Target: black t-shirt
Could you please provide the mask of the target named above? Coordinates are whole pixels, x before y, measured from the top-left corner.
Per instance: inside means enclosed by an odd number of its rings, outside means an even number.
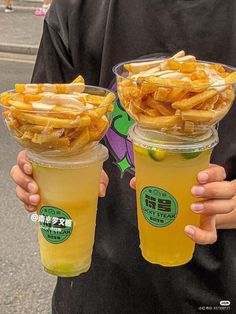
[[[133,160],[131,144],[126,138],[128,127],[133,123],[122,108],[117,104],[114,121],[104,141],[110,150],[110,157],[104,166],[110,180],[106,198],[99,201],[95,242],[91,269],[77,278],[58,278],[53,300],[53,312],[61,314],[117,314],[196,313],[210,307],[220,307],[220,300],[229,300],[231,304],[231,311],[236,313],[236,232],[232,230],[218,230],[218,242],[213,245],[197,246],[192,261],[181,267],[166,268],[148,263],[141,257],[137,227],[135,192],[129,188],[129,182],[133,175]],[[114,89],[112,67],[120,62],[151,54],[172,54],[182,49],[200,59],[236,65],[236,36],[234,24],[236,19],[236,4],[234,0],[162,0],[55,0],[45,19],[43,35],[33,76],[33,82],[71,82],[79,73],[85,77],[86,83],[106,87],[110,86]],[[226,168],[229,179],[236,178],[236,168],[233,163],[236,158],[236,107],[234,106],[219,127],[220,144],[214,149],[211,161],[222,165]]]

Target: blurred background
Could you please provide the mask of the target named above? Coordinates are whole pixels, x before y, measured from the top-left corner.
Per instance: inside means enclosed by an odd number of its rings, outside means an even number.
[[[38,251],[37,234],[37,228],[35,223],[31,221],[31,215],[26,212],[23,206],[17,199],[15,195],[15,186],[10,178],[9,174],[11,167],[15,164],[17,153],[20,149],[18,145],[12,141],[1,119],[0,122],[0,229],[1,233],[0,240],[0,276],[1,280],[0,291],[0,314],[49,314],[51,307],[51,299],[56,280],[56,278],[45,273],[42,268]],[[30,82],[42,31],[44,14],[36,15],[37,10],[42,11],[43,1],[20,0],[11,2],[12,11],[7,13],[5,1],[0,0],[0,92],[5,90],[14,88],[14,83],[23,83]]]

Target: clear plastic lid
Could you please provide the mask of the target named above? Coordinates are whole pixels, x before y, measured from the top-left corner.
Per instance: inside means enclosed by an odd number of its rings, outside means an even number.
[[[108,150],[104,145],[100,144],[99,144],[86,151],[77,155],[72,156],[68,157],[47,157],[27,151],[27,155],[29,159],[33,162],[45,167],[52,168],[76,168],[85,167],[97,162],[103,162],[108,159]]]
[[[129,139],[135,144],[148,149],[156,149],[158,148],[166,150],[170,152],[198,152],[210,149],[217,145],[219,141],[218,134],[215,128],[211,128],[203,135],[194,138],[182,137],[168,134],[160,132],[156,130],[147,129],[142,127],[135,124],[129,130]]]

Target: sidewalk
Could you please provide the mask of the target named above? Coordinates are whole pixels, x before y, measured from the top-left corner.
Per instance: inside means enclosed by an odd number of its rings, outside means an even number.
[[[0,30],[1,28],[0,37],[0,52],[24,54],[36,55],[37,53],[40,40],[42,32],[44,17],[34,16],[34,11],[36,8],[41,6],[41,2],[17,1],[13,1],[14,12],[9,14],[4,13],[4,6],[1,0],[0,5]]]

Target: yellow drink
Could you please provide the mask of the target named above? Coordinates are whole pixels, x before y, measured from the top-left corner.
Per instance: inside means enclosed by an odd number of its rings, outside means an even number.
[[[147,261],[164,266],[176,266],[184,264],[191,260],[194,250],[194,243],[184,232],[184,227],[189,224],[199,226],[200,220],[200,215],[192,212],[190,208],[191,203],[198,200],[191,195],[191,188],[197,183],[196,176],[198,172],[205,169],[209,164],[211,149],[217,142],[215,133],[210,139],[202,142],[196,143],[193,151],[193,144],[185,141],[184,143],[172,138],[172,142],[170,144],[170,137],[165,137],[159,133],[154,134],[154,137],[148,142],[146,137],[144,142],[136,128],[137,133],[133,132],[131,135],[134,145],[135,168],[136,174],[136,187],[138,218],[138,223],[140,238],[140,246],[143,256]]]
[[[73,160],[71,159],[57,163],[48,160],[43,162],[31,157],[33,165],[33,175],[40,188],[41,201],[37,211],[39,220],[39,226],[38,235],[42,265],[46,271],[54,275],[67,277],[76,276],[88,270],[91,263],[91,258],[94,241],[99,184],[102,167],[104,159],[107,158],[107,150],[101,145],[98,150],[98,147],[90,153]],[[102,149],[102,152],[95,152]]]

